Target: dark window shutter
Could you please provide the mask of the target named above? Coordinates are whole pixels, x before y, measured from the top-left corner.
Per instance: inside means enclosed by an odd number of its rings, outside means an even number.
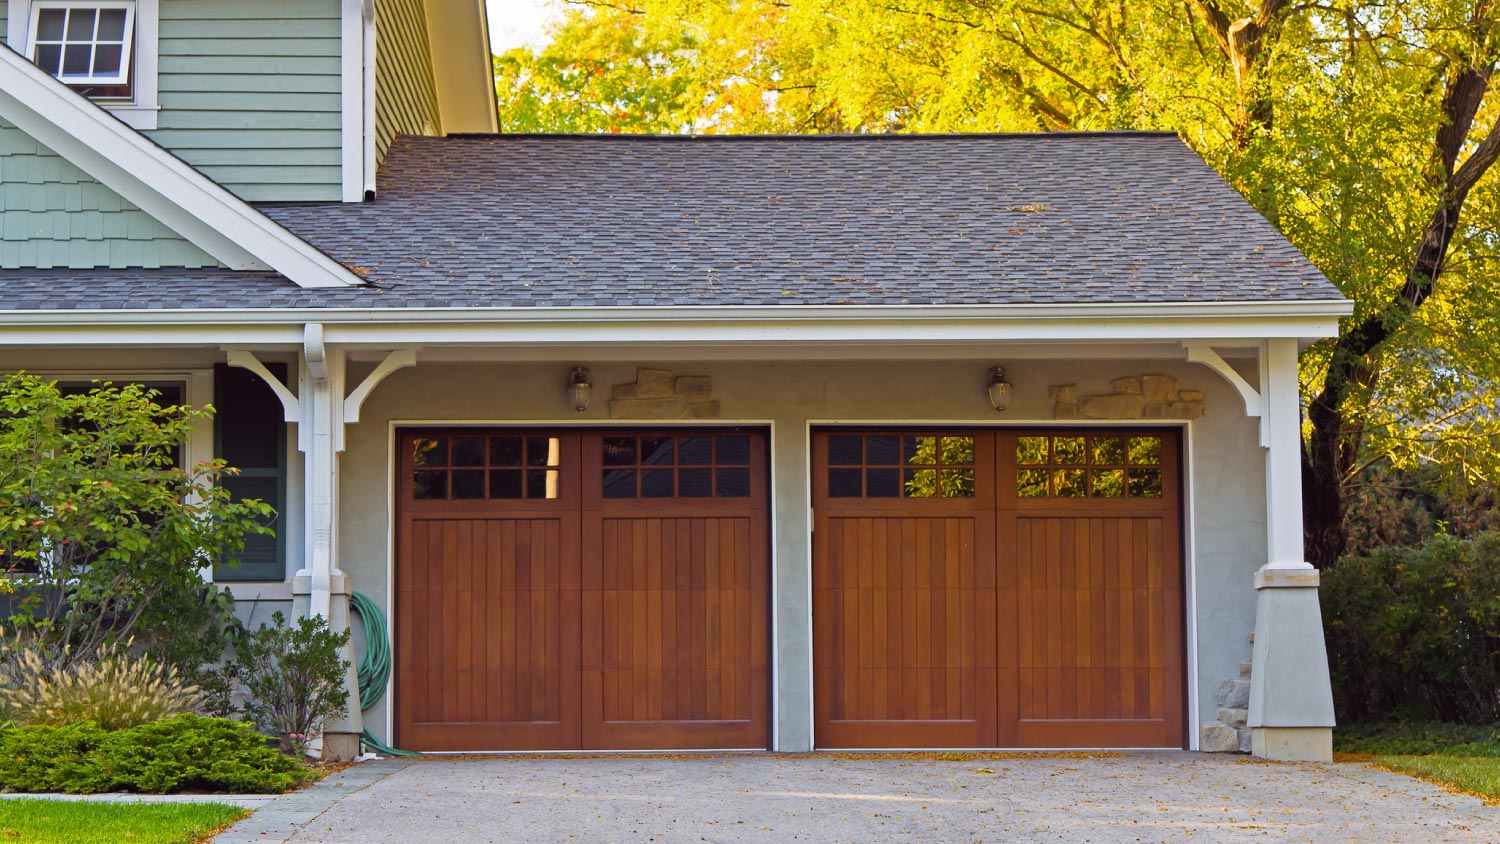
[[[214,368],[215,455],[240,471],[238,475],[222,478],[221,483],[235,499],[255,498],[271,504],[277,512],[268,523],[276,533],[249,537],[238,558],[239,566],[216,565],[213,579],[220,581],[282,581],[286,576],[286,537],[281,514],[285,508],[287,483],[287,429],[281,403],[271,388],[255,374],[245,369],[220,364]],[[287,370],[286,364],[270,363],[266,368],[285,384]]]

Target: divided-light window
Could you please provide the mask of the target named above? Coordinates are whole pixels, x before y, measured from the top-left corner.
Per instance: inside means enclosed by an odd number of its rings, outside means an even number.
[[[134,41],[135,3],[124,0],[117,2],[73,2],[69,0],[39,0],[32,5],[30,51],[30,59],[45,71],[71,86],[92,88],[99,87],[113,90],[87,91],[92,95],[129,96],[132,45]]]

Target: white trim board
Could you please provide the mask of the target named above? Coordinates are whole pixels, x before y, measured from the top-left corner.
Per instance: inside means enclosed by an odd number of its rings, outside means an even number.
[[[276,271],[302,287],[340,287],[365,285],[355,273],[299,238],[199,172],[11,50],[0,50],[0,116],[233,270]]]

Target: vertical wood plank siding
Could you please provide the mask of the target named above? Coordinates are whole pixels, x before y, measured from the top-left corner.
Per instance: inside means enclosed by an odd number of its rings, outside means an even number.
[[[248,201],[335,201],[340,199],[341,98],[340,93],[340,5],[338,0],[161,0],[159,95],[162,109],[157,130],[146,134],[213,179]]]
[[[420,0],[376,0],[377,38],[376,83],[376,166],[383,161],[392,140],[399,134],[441,135],[442,129],[431,62],[426,15]]]

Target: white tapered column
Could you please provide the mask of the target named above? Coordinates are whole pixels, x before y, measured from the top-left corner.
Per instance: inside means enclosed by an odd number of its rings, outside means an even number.
[[[1318,593],[1319,573],[1305,558],[1303,543],[1301,464],[1301,432],[1297,342],[1293,339],[1268,340],[1262,353],[1263,422],[1267,427],[1266,488],[1269,561],[1255,575],[1257,606],[1248,720],[1254,755],[1272,759],[1304,761],[1331,761],[1334,711]]]

